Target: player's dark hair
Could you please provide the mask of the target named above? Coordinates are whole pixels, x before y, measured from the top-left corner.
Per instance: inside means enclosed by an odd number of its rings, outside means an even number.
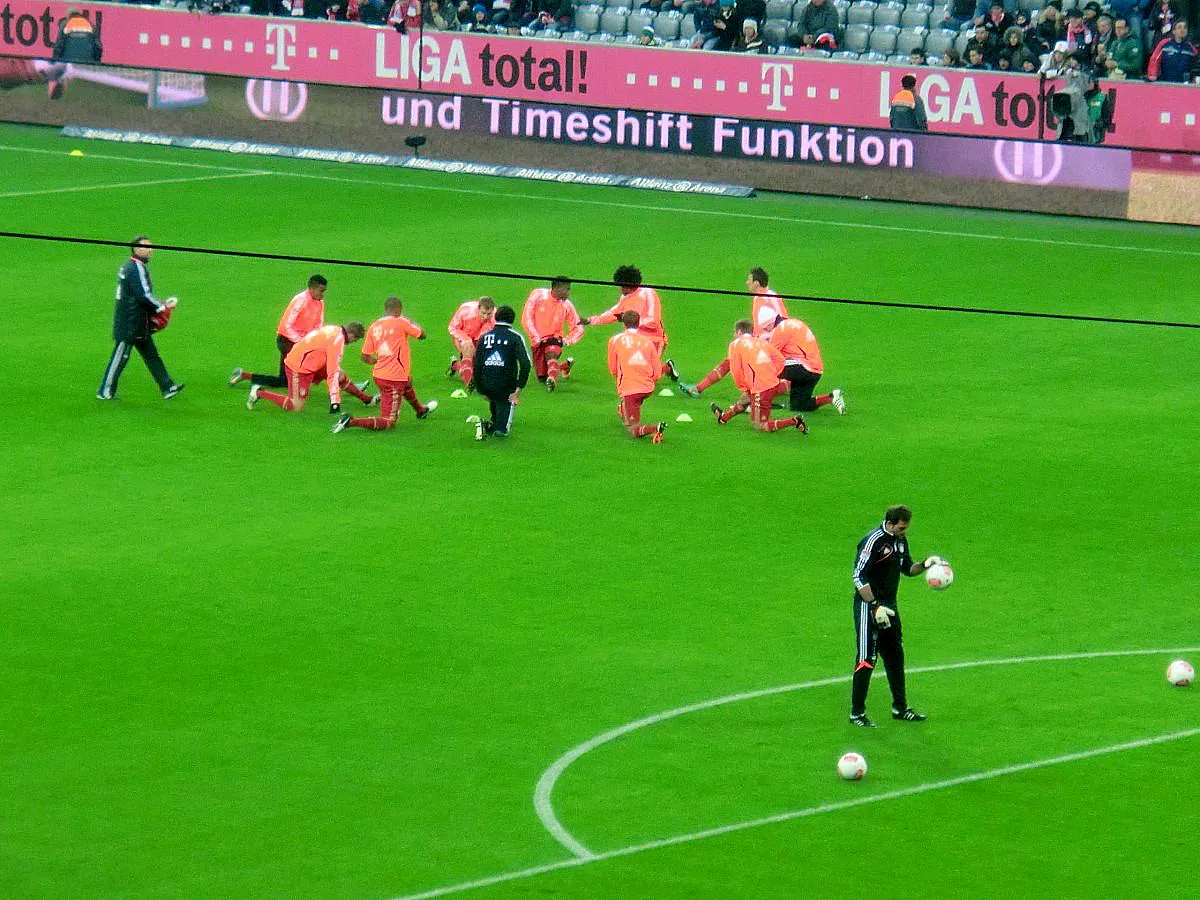
[[[385,309],[400,311],[403,311],[403,301],[397,296],[393,295],[386,298],[385,303]]]
[[[488,295],[484,295],[479,298],[478,302],[481,308],[494,309],[496,308],[494,299]]]
[[[626,310],[619,317],[623,325],[627,328],[638,328],[640,324],[640,316],[638,312],[634,310]]]
[[[496,321],[501,323],[512,324],[515,322],[515,311],[511,306],[505,305],[496,308],[495,317]]]
[[[888,507],[885,514],[885,522],[892,525],[902,522],[907,522],[911,521],[912,515],[911,510],[907,507],[903,505],[897,504]]]
[[[320,286],[327,286],[328,282],[326,278],[319,274],[313,274],[307,282],[309,288]]]
[[[753,323],[748,319],[742,319],[735,322],[734,329],[736,334],[749,334],[753,332]]]
[[[907,74],[902,77],[901,84],[902,88],[910,91],[915,89],[917,81],[915,76],[911,74]]]
[[[572,282],[569,278],[563,275],[555,276],[551,281],[551,288],[554,289],[562,287],[570,287]]]
[[[614,273],[613,277],[613,281],[617,286],[635,288],[641,286],[642,282],[642,274],[639,268],[629,265],[625,265],[617,268]]]
[[[131,251],[135,249],[144,242],[148,242],[149,240],[148,236],[144,235],[138,235],[131,241],[130,246]]]
[[[767,271],[761,267],[754,267],[749,272],[749,277],[754,280],[763,287],[767,287],[769,283],[769,276]]]
[[[359,322],[351,321],[342,326],[348,341],[355,341],[364,337],[365,331],[363,324]]]

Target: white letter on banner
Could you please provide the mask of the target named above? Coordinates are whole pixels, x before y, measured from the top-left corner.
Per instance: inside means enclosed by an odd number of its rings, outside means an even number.
[[[983,121],[981,106],[973,78],[967,77],[963,82],[956,102],[952,121],[956,124],[960,122],[965,115],[969,115],[977,125],[981,125]]]
[[[731,126],[737,124],[739,120],[731,118],[717,117],[714,121],[714,153],[721,154],[724,149],[724,140],[734,137],[735,133]]]
[[[441,81],[441,69],[440,46],[435,38],[422,35],[414,44],[412,51],[412,66],[415,71],[419,71],[420,79],[428,81]],[[423,54],[425,66],[421,68],[421,58]]]
[[[454,39],[450,47],[442,76],[443,83],[448,83],[454,78],[459,78],[464,86],[472,84],[464,48],[460,39]]]
[[[793,67],[792,63],[764,62],[762,66],[761,77],[771,85],[771,102],[766,109],[774,111],[783,111],[787,107],[782,103],[783,87],[783,80],[785,73],[790,87],[793,77]]]
[[[920,92],[927,109],[927,115],[928,121],[936,123],[946,121],[950,114],[950,104],[948,96],[949,84],[941,74],[930,74],[925,77],[920,86]]]
[[[288,71],[289,67],[286,61],[287,49],[294,44],[296,31],[295,26],[290,24],[284,25],[277,23],[269,23],[266,27],[266,35],[269,47],[274,46],[275,61],[271,66],[272,71]]]
[[[890,71],[885,70],[880,73],[879,113],[881,118],[890,119]]]
[[[376,77],[396,79],[399,74],[396,68],[392,67],[386,65],[386,56],[387,32],[380,30],[376,35]]]

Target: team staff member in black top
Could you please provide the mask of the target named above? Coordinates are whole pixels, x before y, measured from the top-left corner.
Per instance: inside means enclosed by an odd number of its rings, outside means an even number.
[[[495,309],[495,328],[479,337],[474,358],[474,382],[479,393],[488,399],[491,413],[486,421],[473,416],[469,421],[474,421],[476,441],[489,436],[505,436],[509,434],[520,392],[527,384],[531,368],[530,355],[523,336],[512,328],[516,318],[514,308],[506,305]]]
[[[132,255],[119,271],[115,302],[113,333],[114,349],[106,367],[97,398],[103,400],[115,400],[119,380],[133,348],[139,352],[165,399],[173,398],[185,387],[181,384],[176,384],[170,376],[152,338],[151,316],[174,306],[175,298],[169,298],[165,304],[154,296],[147,266],[152,253],[152,246],[149,238],[140,235],[131,242]]]
[[[854,617],[857,640],[856,666],[853,675],[850,723],[860,727],[874,727],[874,723],[866,716],[865,703],[877,656],[882,656],[892,696],[892,718],[913,723],[923,721],[927,718],[908,706],[906,695],[902,627],[897,606],[897,591],[900,575],[916,576],[935,564],[945,563],[940,557],[932,556],[921,562],[913,562],[906,535],[911,521],[911,512],[906,506],[896,505],[888,508],[883,523],[859,541],[853,573],[854,593]]]

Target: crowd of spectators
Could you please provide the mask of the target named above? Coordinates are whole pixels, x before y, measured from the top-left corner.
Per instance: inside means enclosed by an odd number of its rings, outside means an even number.
[[[1104,5],[1094,0],[1064,10],[1064,0],[1047,0],[1042,9],[1029,12],[1016,0],[947,0],[943,9],[930,15],[929,28],[964,35],[967,39],[931,55],[921,46],[910,51],[908,64],[1035,73],[1057,78],[1070,69],[1098,77],[1184,83],[1200,77],[1200,52],[1191,37],[1182,0],[1110,0]],[[576,6],[587,6],[587,0],[251,0],[253,13],[329,19],[395,27],[398,31],[452,31],[563,35],[575,28]],[[845,20],[834,0],[812,0],[797,8],[786,33],[767,36],[767,0],[629,0],[628,6],[659,14],[673,14],[691,20],[686,39],[672,44],[707,50],[754,53],[818,51],[826,55],[844,50]],[[664,43],[649,24],[627,38],[632,43],[652,46]]]

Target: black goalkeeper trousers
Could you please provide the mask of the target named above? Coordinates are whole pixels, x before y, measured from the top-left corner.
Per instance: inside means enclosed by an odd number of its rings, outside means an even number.
[[[250,377],[251,383],[256,385],[281,388],[287,385],[285,364],[284,360],[295,344],[283,335],[277,335],[276,340],[277,348],[280,354],[280,362],[278,375],[252,373]]]
[[[892,618],[892,625],[886,629],[879,628],[872,619],[869,605],[856,596],[854,602],[854,612],[856,636],[856,659],[852,682],[852,694],[851,715],[865,714],[865,707],[871,679],[878,658],[882,657],[892,697],[893,706],[900,710],[907,709],[902,625],[898,614]]]

